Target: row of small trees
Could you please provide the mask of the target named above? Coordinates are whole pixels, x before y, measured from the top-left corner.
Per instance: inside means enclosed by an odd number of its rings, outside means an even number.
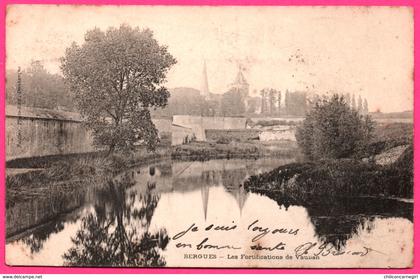
[[[261,91],[261,114],[266,115],[286,114],[302,116],[305,115],[307,108],[307,99],[306,92],[289,92],[287,89],[284,95],[284,105],[282,102],[282,94],[280,91],[270,88],[266,88]]]

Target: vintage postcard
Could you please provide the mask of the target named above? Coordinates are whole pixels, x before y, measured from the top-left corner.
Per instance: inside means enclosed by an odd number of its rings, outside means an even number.
[[[408,268],[413,266],[413,12],[409,7],[152,6],[26,5],[8,5],[6,17],[6,234],[5,260],[8,266],[272,268]]]

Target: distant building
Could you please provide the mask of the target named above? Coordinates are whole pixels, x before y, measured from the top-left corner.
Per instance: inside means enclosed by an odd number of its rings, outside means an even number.
[[[250,101],[249,92],[249,84],[246,80],[243,73],[241,68],[239,68],[237,75],[233,83],[232,83],[230,87],[230,91],[232,91],[237,92],[240,96],[246,112],[247,111],[250,105],[249,102]]]
[[[259,108],[259,105],[255,98],[249,95],[249,84],[246,80],[243,73],[240,67],[234,81],[230,86],[229,90],[223,94],[221,101],[221,115],[226,116],[233,115],[237,116],[246,112],[249,113],[256,113]]]
[[[234,81],[231,85],[231,89],[235,89],[239,91],[243,97],[244,98],[248,97],[249,93],[249,85],[244,76],[240,67],[236,77]]]
[[[230,85],[228,91],[223,94],[216,94],[210,93],[208,79],[206,62],[204,60],[203,66],[200,96],[203,100],[200,116],[225,116],[240,115],[246,112],[251,113],[255,113],[260,109],[259,106],[258,98],[249,96],[249,84],[246,79],[241,68],[240,67],[234,80]],[[185,103],[191,102],[188,100],[184,100]],[[183,112],[183,114],[188,114],[190,113]]]
[[[247,81],[241,67],[239,67],[238,71],[228,90],[223,94],[214,94],[210,92],[208,78],[206,62],[204,60],[202,74],[201,89],[197,90],[192,88],[177,88],[171,89],[171,95],[167,107],[163,109],[159,113],[154,112],[153,115],[169,117],[175,115],[191,115],[208,117],[225,116],[233,116],[237,117],[246,114],[260,114],[276,116],[283,115],[303,116],[306,112],[307,108],[306,92],[297,91],[293,92],[286,91],[284,94],[279,90],[270,88],[261,90],[261,96],[256,96],[256,90],[252,96],[250,96],[250,85]]]

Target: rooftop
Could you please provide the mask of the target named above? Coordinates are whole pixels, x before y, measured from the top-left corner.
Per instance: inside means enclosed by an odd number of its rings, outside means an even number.
[[[236,85],[248,85],[248,84],[241,70],[239,70],[235,80],[233,84]]]

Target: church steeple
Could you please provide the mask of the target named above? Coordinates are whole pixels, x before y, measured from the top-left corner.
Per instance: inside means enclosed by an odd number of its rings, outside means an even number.
[[[241,65],[239,65],[239,67],[238,72],[234,81],[231,85],[231,88],[234,88],[240,92],[243,97],[247,97],[249,94],[249,85],[244,76]]]
[[[208,80],[207,73],[206,62],[204,59],[203,71],[203,75],[202,86],[200,94],[206,98],[207,100],[209,97],[209,93]]]
[[[246,80],[244,76],[242,71],[242,67],[240,65],[238,71],[238,72],[236,77],[232,85],[234,87],[241,88],[249,85]]]

